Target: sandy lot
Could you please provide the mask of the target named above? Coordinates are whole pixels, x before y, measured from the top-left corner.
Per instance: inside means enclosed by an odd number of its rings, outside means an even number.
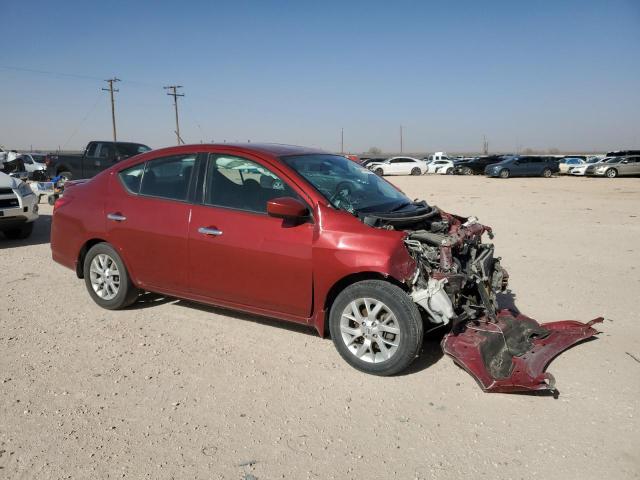
[[[559,398],[531,395],[484,394],[470,376],[440,354],[437,337],[426,340],[423,354],[407,375],[383,379],[356,372],[340,359],[330,340],[298,327],[182,301],[152,297],[127,311],[109,312],[94,305],[76,275],[51,261],[48,240],[51,207],[41,204],[43,213],[33,237],[27,242],[0,242],[0,478],[28,478],[379,479],[543,478],[622,479],[640,478],[640,320],[637,309],[640,290],[640,179],[603,179],[571,178],[498,180],[479,177],[391,177],[409,196],[423,198],[449,211],[476,216],[495,228],[497,250],[509,271],[518,309],[541,321],[606,317],[598,339],[569,350],[551,364],[560,392]]]

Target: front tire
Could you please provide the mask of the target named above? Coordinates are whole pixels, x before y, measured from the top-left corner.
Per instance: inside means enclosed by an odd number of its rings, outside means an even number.
[[[472,169],[468,167],[466,167],[462,169],[462,174],[465,175],[472,175],[473,173]]]
[[[605,176],[609,178],[614,178],[616,177],[618,173],[616,169],[612,168],[610,168],[605,172]]]
[[[545,178],[550,178],[552,175],[551,169],[545,168],[542,173],[542,176]]]
[[[509,178],[510,174],[509,170],[507,169],[502,169],[499,174],[500,178],[506,179]]]
[[[397,286],[385,281],[377,280],[368,280],[355,283],[346,288],[340,293],[331,307],[329,321],[331,335],[335,346],[342,358],[353,367],[366,373],[383,376],[394,375],[406,369],[413,361],[421,348],[423,337],[423,322],[417,307],[408,295]]]
[[[375,172],[378,176],[383,176],[384,174],[384,172],[382,168],[377,168],[376,167]]]
[[[139,290],[132,284],[124,263],[114,248],[106,243],[100,243],[93,246],[86,254],[83,267],[84,278],[87,289],[92,299],[100,306],[106,309],[113,310],[125,308],[135,302],[139,294]]]

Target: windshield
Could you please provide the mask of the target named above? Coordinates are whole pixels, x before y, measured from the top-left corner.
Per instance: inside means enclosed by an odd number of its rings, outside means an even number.
[[[412,203],[407,197],[389,183],[369,170],[338,155],[322,154],[311,154],[307,155],[281,157],[282,161],[298,173],[314,187],[336,208],[344,210],[353,214],[361,212],[386,212],[398,209]]]

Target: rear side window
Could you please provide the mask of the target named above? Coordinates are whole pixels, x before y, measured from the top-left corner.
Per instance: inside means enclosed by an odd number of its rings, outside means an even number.
[[[192,154],[168,157],[152,160],[147,162],[142,176],[139,193],[144,195],[169,199],[183,201],[187,200],[188,188],[192,172],[195,164],[196,154]]]
[[[204,200],[205,204],[259,213],[266,213],[266,205],[269,200],[280,197],[290,197],[299,198],[295,191],[276,175],[261,165],[243,158],[223,155],[210,155],[207,167],[207,174]]]
[[[127,190],[133,193],[138,194],[140,186],[142,177],[144,171],[145,163],[136,165],[120,172],[119,175],[121,181]]]

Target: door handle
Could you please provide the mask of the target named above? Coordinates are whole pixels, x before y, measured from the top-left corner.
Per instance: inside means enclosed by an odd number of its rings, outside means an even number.
[[[219,236],[223,234],[224,233],[220,230],[213,228],[205,227],[201,227],[197,229],[199,233],[210,236]]]
[[[118,213],[110,213],[107,215],[107,219],[118,222],[126,221],[124,220],[128,219],[124,216]]]

